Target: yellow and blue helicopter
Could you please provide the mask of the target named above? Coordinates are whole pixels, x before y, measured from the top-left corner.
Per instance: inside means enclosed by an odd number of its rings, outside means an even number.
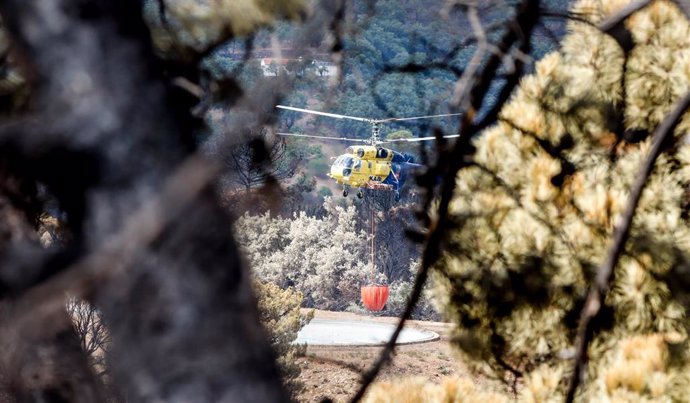
[[[295,133],[275,133],[282,136],[286,136],[364,143],[364,145],[355,145],[347,147],[346,153],[337,157],[331,166],[328,176],[335,180],[338,184],[343,185],[343,196],[347,196],[350,188],[358,188],[357,196],[363,199],[365,189],[376,189],[394,191],[396,202],[400,197],[400,191],[411,169],[423,167],[415,162],[413,156],[380,146],[384,144],[399,142],[414,142],[436,140],[435,136],[425,137],[380,140],[380,133],[381,123],[456,116],[461,114],[446,114],[398,118],[375,119],[350,116],[311,110],[281,105],[277,105],[278,108],[340,119],[349,119],[368,123],[372,125],[372,136],[368,139],[359,139],[311,135]],[[446,138],[457,138],[458,134],[442,136]]]

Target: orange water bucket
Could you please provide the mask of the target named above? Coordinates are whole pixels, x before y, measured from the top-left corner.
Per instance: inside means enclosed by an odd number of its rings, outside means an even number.
[[[371,311],[381,311],[384,307],[387,301],[389,294],[389,287],[386,285],[370,285],[366,286],[361,286],[361,298],[364,305]]]

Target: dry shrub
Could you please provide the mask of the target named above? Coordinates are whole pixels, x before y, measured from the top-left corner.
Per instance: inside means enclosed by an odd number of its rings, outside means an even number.
[[[303,387],[297,380],[300,373],[300,369],[296,362],[297,358],[304,355],[306,351],[306,345],[293,344],[300,329],[313,318],[313,311],[307,314],[301,313],[302,294],[290,288],[282,289],[276,285],[268,282],[254,281],[254,287],[259,299],[258,303],[260,319],[269,334],[270,342],[277,356],[277,362],[281,371],[284,383],[289,393],[293,396]]]

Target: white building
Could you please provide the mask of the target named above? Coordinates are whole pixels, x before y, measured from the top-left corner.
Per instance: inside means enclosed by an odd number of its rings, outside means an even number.
[[[289,70],[288,67],[291,62],[301,63],[303,59],[301,57],[297,59],[261,58],[260,61],[260,66],[265,77],[274,77],[282,74],[289,75],[297,73]],[[322,77],[330,77],[337,74],[337,66],[331,62],[313,60],[303,69],[313,71],[315,75]]]

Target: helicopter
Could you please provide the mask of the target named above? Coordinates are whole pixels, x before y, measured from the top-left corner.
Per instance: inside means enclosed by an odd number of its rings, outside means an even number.
[[[369,123],[372,127],[370,139],[363,139],[322,136],[294,133],[276,133],[277,135],[325,140],[345,141],[364,144],[348,146],[345,153],[336,157],[327,175],[343,187],[342,195],[346,198],[351,188],[358,188],[357,197],[361,199],[364,195],[364,189],[395,191],[394,198],[397,202],[400,198],[400,190],[412,169],[422,168],[421,164],[414,163],[414,156],[381,146],[385,144],[400,142],[414,142],[436,140],[435,136],[426,137],[391,139],[383,140],[379,137],[382,123],[456,116],[461,114],[457,113],[410,117],[377,119],[357,117],[293,107],[278,104],[276,108],[340,119],[347,119]],[[444,135],[443,138],[457,138],[460,134]]]

